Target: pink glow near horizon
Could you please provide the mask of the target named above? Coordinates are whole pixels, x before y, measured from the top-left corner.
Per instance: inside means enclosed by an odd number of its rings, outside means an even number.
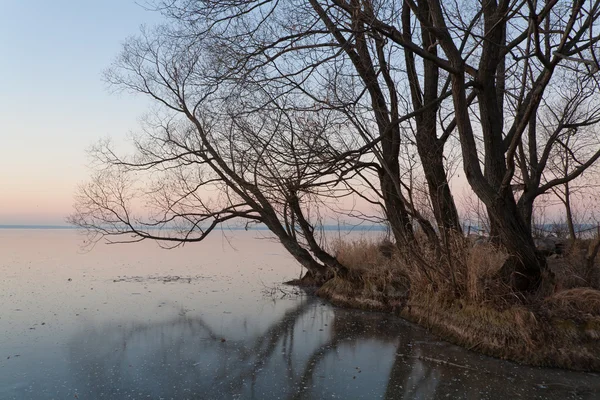
[[[86,180],[89,175],[85,150],[99,139],[108,136],[121,140],[129,131],[137,129],[139,116],[147,109],[147,101],[138,97],[111,95],[101,80],[101,71],[108,66],[117,53],[124,38],[137,32],[140,24],[144,22],[153,23],[157,16],[132,3],[113,0],[86,4],[71,4],[67,7],[56,7],[55,3],[36,0],[32,2],[8,2],[0,16],[0,36],[12,39],[0,41],[0,51],[4,62],[0,64],[0,76],[11,78],[4,81],[0,103],[0,224],[64,224],[65,217],[72,212],[73,197],[78,184]],[[462,173],[458,172],[451,183],[459,211],[465,213],[463,198],[469,191]],[[353,208],[372,215],[380,212],[363,200],[348,199],[341,200],[340,208],[347,209]],[[548,213],[559,215],[561,207],[553,206]],[[37,26],[37,30],[23,28],[23,21],[27,21],[27,26]]]

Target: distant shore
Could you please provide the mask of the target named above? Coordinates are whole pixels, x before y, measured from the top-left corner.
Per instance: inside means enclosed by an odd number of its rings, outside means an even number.
[[[25,230],[29,229],[34,230],[80,230],[81,228],[75,226],[67,225],[0,225],[0,229],[8,230],[12,229],[19,230]]]

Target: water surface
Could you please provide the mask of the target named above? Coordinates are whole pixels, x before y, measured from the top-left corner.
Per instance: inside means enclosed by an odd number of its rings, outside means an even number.
[[[278,287],[280,282],[299,276],[299,267],[278,244],[265,238],[266,233],[235,231],[213,236],[205,242],[171,250],[161,249],[153,242],[124,245],[99,245],[87,253],[80,249],[82,237],[70,230],[6,230],[0,230],[0,399],[381,399],[533,399],[600,399],[600,379],[599,375],[519,366],[512,363],[488,358],[440,341],[420,328],[389,315],[333,308],[321,300]]]

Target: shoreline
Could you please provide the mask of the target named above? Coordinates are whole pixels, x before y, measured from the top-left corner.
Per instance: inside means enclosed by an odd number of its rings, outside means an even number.
[[[495,358],[512,361],[523,365],[588,372],[600,372],[600,317],[582,314],[569,316],[553,315],[547,310],[525,305],[515,305],[502,310],[462,300],[448,302],[433,293],[418,295],[393,289],[382,292],[373,287],[365,287],[358,278],[351,282],[335,276],[318,287],[298,279],[284,284],[303,287],[308,293],[328,301],[338,307],[392,314],[426,329],[444,341],[457,345],[467,350]]]

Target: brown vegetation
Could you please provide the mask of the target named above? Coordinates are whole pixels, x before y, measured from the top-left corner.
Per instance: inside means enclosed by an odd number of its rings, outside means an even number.
[[[578,275],[577,265],[585,270],[585,264],[577,264],[579,249],[587,243],[577,243],[564,257],[551,259],[550,265],[555,274],[555,286],[545,294],[542,289],[525,297],[513,291],[502,279],[500,272],[508,257],[506,252],[489,244],[473,246],[456,239],[453,244],[456,266],[454,283],[439,273],[426,277],[411,267],[397,254],[388,259],[381,252],[378,243],[363,239],[353,242],[338,242],[333,247],[339,261],[350,268],[349,276],[336,276],[320,287],[316,293],[338,305],[364,309],[391,312],[426,327],[447,340],[488,355],[534,365],[600,371],[600,293],[597,280],[592,282]],[[594,271],[600,269],[596,261]]]

